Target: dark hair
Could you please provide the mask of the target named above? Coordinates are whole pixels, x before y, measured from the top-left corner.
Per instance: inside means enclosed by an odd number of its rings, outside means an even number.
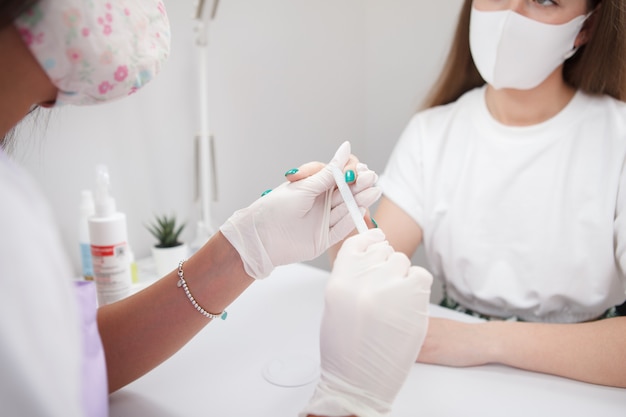
[[[588,11],[594,10],[591,38],[586,44],[580,47],[578,52],[564,63],[563,76],[566,83],[589,94],[606,94],[626,102],[626,5],[624,0],[587,0]],[[424,107],[428,108],[452,102],[471,89],[485,84],[474,63],[469,47],[469,29],[472,0],[465,0],[461,10],[452,45],[442,73],[427,97]]]
[[[38,2],[38,0],[0,0],[0,30],[6,26],[11,23],[21,14],[30,7]]]
[[[10,24],[19,16],[29,8],[38,3],[39,0],[0,0],[0,31]],[[0,148],[7,152],[11,153],[14,143],[14,139],[16,132],[16,127],[14,127],[6,133],[4,137],[0,137]],[[28,113],[31,117],[40,112],[35,108]]]

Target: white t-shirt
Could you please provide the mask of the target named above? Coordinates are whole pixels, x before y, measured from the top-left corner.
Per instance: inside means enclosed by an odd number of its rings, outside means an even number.
[[[504,126],[491,116],[486,107],[483,87],[472,90],[453,103],[423,111],[413,117],[396,146],[379,184],[385,195],[415,220],[423,228],[425,251],[433,274],[444,281],[447,293],[465,307],[487,315],[516,316],[528,321],[575,322],[592,319],[625,300],[626,240],[626,104],[608,97],[595,97],[579,92],[559,114],[543,123],[526,127]]]
[[[85,415],[81,402],[81,372],[82,344],[76,298],[72,286],[72,272],[48,205],[27,174],[9,160],[0,149],[0,286],[0,416],[49,416],[70,417]]]

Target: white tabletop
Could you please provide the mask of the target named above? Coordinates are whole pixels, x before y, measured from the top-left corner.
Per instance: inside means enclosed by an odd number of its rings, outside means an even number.
[[[110,417],[148,416],[153,417],[229,417],[250,416],[295,417],[308,401],[315,387],[316,379],[297,387],[283,387],[269,382],[263,375],[269,364],[275,370],[280,361],[296,356],[308,357],[313,364],[319,363],[318,337],[323,301],[323,288],[329,272],[300,264],[278,268],[270,277],[255,283],[230,306],[228,319],[214,321],[173,357],[147,375],[110,396]],[[432,365],[416,364],[394,405],[392,416],[516,416],[551,417],[626,416],[626,390],[599,386],[547,375],[523,371],[503,366],[492,365],[469,368],[452,368]],[[431,314],[466,320],[472,318],[431,305]]]

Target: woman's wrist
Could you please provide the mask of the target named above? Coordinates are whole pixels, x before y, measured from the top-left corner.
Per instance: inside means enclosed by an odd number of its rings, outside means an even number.
[[[484,354],[484,363],[505,363],[506,341],[506,334],[507,328],[511,323],[503,321],[491,321],[480,324],[480,333],[478,339],[480,344],[480,348]]]
[[[239,296],[254,280],[245,271],[239,254],[223,235],[219,231],[185,263],[185,278],[198,303],[207,311],[220,312],[225,310],[227,306]]]

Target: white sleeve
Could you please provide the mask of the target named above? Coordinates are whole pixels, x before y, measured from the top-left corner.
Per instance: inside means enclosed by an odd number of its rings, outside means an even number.
[[[5,160],[5,156],[0,151],[0,194],[4,200],[0,207],[0,309],[0,416],[83,416],[81,390],[81,360],[82,348],[75,300],[71,285],[71,268],[62,247],[60,236],[55,228],[48,206],[31,182]]]
[[[420,131],[419,115],[415,115],[409,123],[402,134],[392,153],[385,169],[379,180],[378,185],[381,189],[384,196],[397,205],[421,226],[424,214],[424,189],[422,139]]]

